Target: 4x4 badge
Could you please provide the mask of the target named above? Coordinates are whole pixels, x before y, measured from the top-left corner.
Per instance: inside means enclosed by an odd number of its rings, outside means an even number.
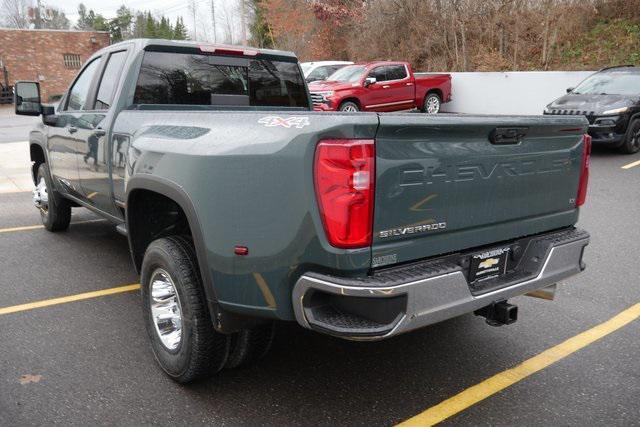
[[[310,125],[309,118],[305,116],[292,116],[288,117],[272,116],[267,116],[259,119],[258,123],[268,127],[296,128],[301,129],[305,127]]]

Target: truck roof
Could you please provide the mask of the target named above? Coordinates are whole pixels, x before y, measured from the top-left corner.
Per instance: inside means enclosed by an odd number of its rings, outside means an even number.
[[[123,41],[110,46],[105,49],[111,49],[119,46],[133,43],[138,50],[143,50],[150,46],[185,48],[200,48],[200,47],[225,49],[246,50],[254,51],[262,55],[277,56],[293,58],[297,59],[297,57],[293,52],[287,51],[268,49],[257,48],[246,46],[231,45],[221,44],[217,44],[206,42],[179,40],[153,39],[132,39]]]
[[[360,62],[355,65],[373,66],[397,64],[408,65],[408,62],[404,61],[372,61],[368,62]]]

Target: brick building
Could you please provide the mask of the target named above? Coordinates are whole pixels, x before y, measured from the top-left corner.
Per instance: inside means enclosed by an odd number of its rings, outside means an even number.
[[[110,44],[109,32],[70,31],[66,30],[42,30],[0,29],[0,84],[5,85],[1,67],[5,67],[9,85],[13,85],[15,81],[20,80],[40,81],[41,87],[41,94],[43,101],[47,101],[50,97],[63,94],[85,61],[96,51]]]

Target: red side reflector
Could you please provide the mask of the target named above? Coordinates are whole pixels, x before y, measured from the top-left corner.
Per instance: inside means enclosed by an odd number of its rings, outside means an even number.
[[[375,189],[375,149],[374,140],[323,140],[317,145],[315,159],[314,172],[316,192],[320,213],[327,238],[332,246],[340,248],[357,248],[371,245],[373,221],[373,212]]]
[[[258,51],[253,49],[246,49],[237,47],[220,45],[200,45],[199,48],[201,52],[214,54],[231,55],[257,56]]]
[[[586,201],[587,192],[589,176],[590,158],[592,146],[592,137],[589,135],[584,135],[583,140],[583,154],[582,158],[580,179],[579,184],[578,191],[576,199],[576,207],[582,206]]]
[[[245,256],[249,254],[249,251],[248,247],[244,246],[235,246],[234,251],[235,254],[241,256]]]

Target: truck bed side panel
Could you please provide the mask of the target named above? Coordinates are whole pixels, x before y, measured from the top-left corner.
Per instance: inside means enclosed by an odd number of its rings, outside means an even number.
[[[182,189],[190,198],[201,229],[192,232],[200,232],[206,254],[200,261],[205,280],[214,290],[216,299],[228,310],[259,316],[293,319],[291,308],[291,290],[298,275],[307,270],[330,271],[344,275],[366,273],[370,265],[370,248],[350,250],[332,248],[326,241],[316,202],[313,181],[313,161],[317,140],[324,138],[374,138],[379,118],[373,113],[334,115],[307,112],[123,111],[115,122],[114,133],[131,137],[127,178],[151,175],[167,180]],[[243,257],[234,255],[234,245],[248,246],[250,255]]]

